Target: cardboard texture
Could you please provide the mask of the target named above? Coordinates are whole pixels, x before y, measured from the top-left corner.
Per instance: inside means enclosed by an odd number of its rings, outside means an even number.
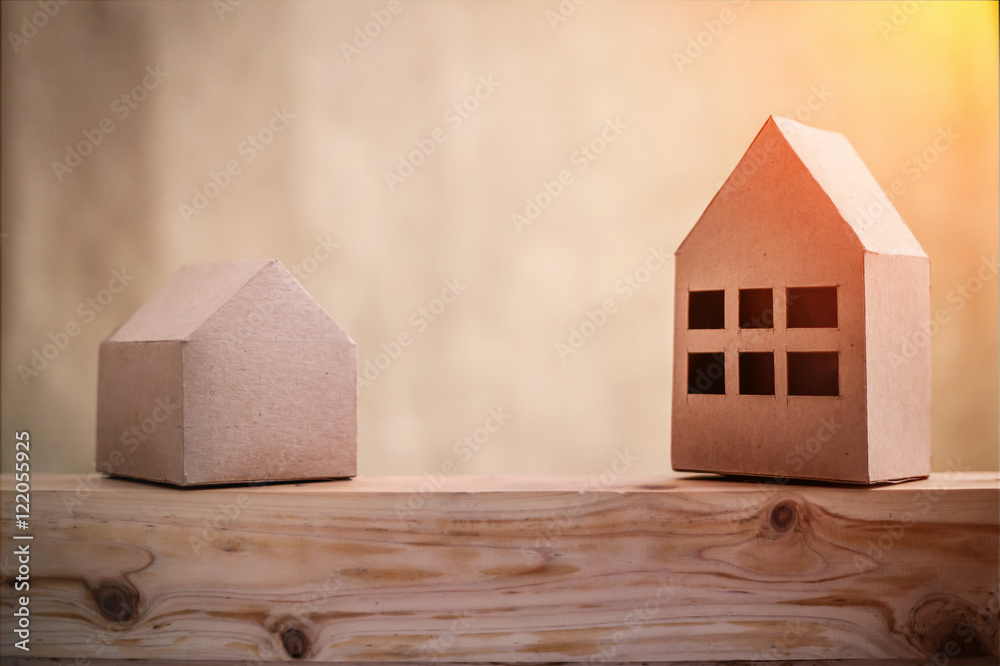
[[[930,268],[927,256],[847,140],[840,134],[814,129],[785,118],[771,117],[676,253],[674,363],[672,421],[672,465],[676,470],[795,478],[866,484],[925,477],[930,473],[930,347],[926,337],[930,315]]]
[[[98,387],[97,469],[108,474],[183,485],[196,485],[350,477],[356,475],[356,345],[277,260],[188,265],[101,344]]]

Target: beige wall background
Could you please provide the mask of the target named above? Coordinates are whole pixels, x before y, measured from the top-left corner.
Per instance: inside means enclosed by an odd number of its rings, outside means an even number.
[[[626,282],[653,252],[672,253],[772,112],[846,134],[933,260],[933,307],[948,317],[932,334],[934,469],[998,469],[998,41],[995,3],[584,3],[560,2],[278,3],[2,3],[2,433],[4,470],[10,470],[15,430],[30,430],[35,472],[83,472],[93,468],[98,343],[186,262],[275,257],[298,270],[305,286],[359,344],[359,359],[384,366],[359,395],[360,473],[600,473],[627,451],[634,472],[668,472],[673,258],[634,289]],[[557,347],[608,298],[617,308],[578,351],[561,357]],[[564,185],[531,224],[517,229],[511,219],[563,172]],[[68,326],[77,331],[35,377],[18,371]],[[435,151],[392,189],[384,174],[428,140]],[[393,358],[377,356],[404,331],[412,341]],[[105,292],[116,270],[131,276],[120,293]],[[222,188],[205,187],[228,163],[234,172]],[[491,409],[504,415],[501,428],[484,438]],[[67,164],[67,147],[82,143],[89,154]],[[434,302],[451,282],[459,295],[447,304]],[[207,204],[186,217],[182,205]]]

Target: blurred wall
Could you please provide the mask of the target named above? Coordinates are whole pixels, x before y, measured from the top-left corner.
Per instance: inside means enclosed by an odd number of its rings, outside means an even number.
[[[2,435],[4,470],[10,470],[15,429],[32,432],[34,471],[82,472],[93,467],[98,343],[186,262],[278,257],[358,343],[363,380],[359,398],[360,473],[597,473],[626,457],[633,472],[668,472],[673,252],[771,113],[846,134],[933,260],[933,303],[948,319],[933,332],[934,469],[998,469],[998,52],[996,3],[575,3],[563,2],[181,3],[3,3],[2,114]],[[611,315],[592,314],[607,300]]]

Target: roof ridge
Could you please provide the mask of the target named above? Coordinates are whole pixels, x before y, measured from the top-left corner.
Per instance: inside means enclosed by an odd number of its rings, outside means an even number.
[[[226,303],[232,299],[268,266],[280,262],[274,259],[232,262],[216,262],[185,264],[133,314],[105,340],[114,342],[125,341],[141,342],[158,341],[180,341],[187,340]],[[212,288],[204,288],[207,282]]]
[[[793,119],[771,115],[765,125],[772,124],[833,204],[841,217],[851,228],[865,250],[876,253],[927,257],[926,253],[862,159],[845,135],[838,132],[811,127]]]

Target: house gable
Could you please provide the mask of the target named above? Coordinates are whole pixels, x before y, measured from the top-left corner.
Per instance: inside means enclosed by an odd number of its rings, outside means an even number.
[[[915,238],[846,137],[839,133],[816,129],[786,118],[772,116],[767,123],[775,126],[836,207],[844,221],[850,226],[867,251],[882,254],[894,254],[927,257]]]
[[[772,116],[767,121],[735,168],[677,250],[677,255],[682,252],[690,239],[697,234],[702,221],[713,217],[710,213],[720,206],[732,205],[738,201],[741,206],[755,203],[759,197],[746,190],[761,170],[780,168],[796,170],[802,168],[816,185],[816,197],[809,202],[816,206],[825,201],[836,210],[838,216],[857,239],[864,250],[871,252],[926,257],[924,251],[847,139],[839,133],[815,129],[786,118]]]
[[[217,339],[233,344],[251,338],[299,345],[305,342],[323,339],[335,339],[353,347],[354,343],[304,287],[276,259],[268,262],[245,284],[189,335],[191,341]]]
[[[190,485],[251,478],[290,478],[292,469],[305,470],[319,477],[352,476],[356,473],[356,345],[290,273],[277,262],[270,262],[190,336],[184,354],[184,411],[188,416],[185,432],[184,482]]]
[[[230,263],[195,264],[186,266],[146,302],[121,326],[107,338],[107,342],[141,342],[175,340],[186,340],[226,303],[236,295],[251,279],[272,262],[267,260]]]
[[[838,209],[789,144],[774,122],[769,120],[760,131],[734,170],[676,251],[678,273],[683,289],[715,289],[727,283],[744,288],[778,286],[788,279],[790,286],[813,286],[844,270],[846,261],[861,260],[864,248],[854,230],[844,222]]]
[[[767,337],[780,345],[767,344],[752,350],[742,345],[744,351],[782,351],[786,341],[792,344],[791,351],[833,351],[834,340],[820,341],[824,329],[839,329],[850,338],[847,345],[855,350],[863,350],[863,246],[851,227],[845,223],[835,205],[789,145],[775,123],[768,121],[676,253],[676,299],[681,307],[676,325],[702,351],[718,351],[720,346]],[[794,321],[795,307],[803,289],[834,292],[831,299],[833,324],[800,325]],[[698,295],[715,292],[719,298],[719,326],[703,326],[688,321]],[[766,326],[743,326],[739,310],[757,295],[766,302],[760,307],[775,322]],[[715,332],[696,329],[726,329]]]

